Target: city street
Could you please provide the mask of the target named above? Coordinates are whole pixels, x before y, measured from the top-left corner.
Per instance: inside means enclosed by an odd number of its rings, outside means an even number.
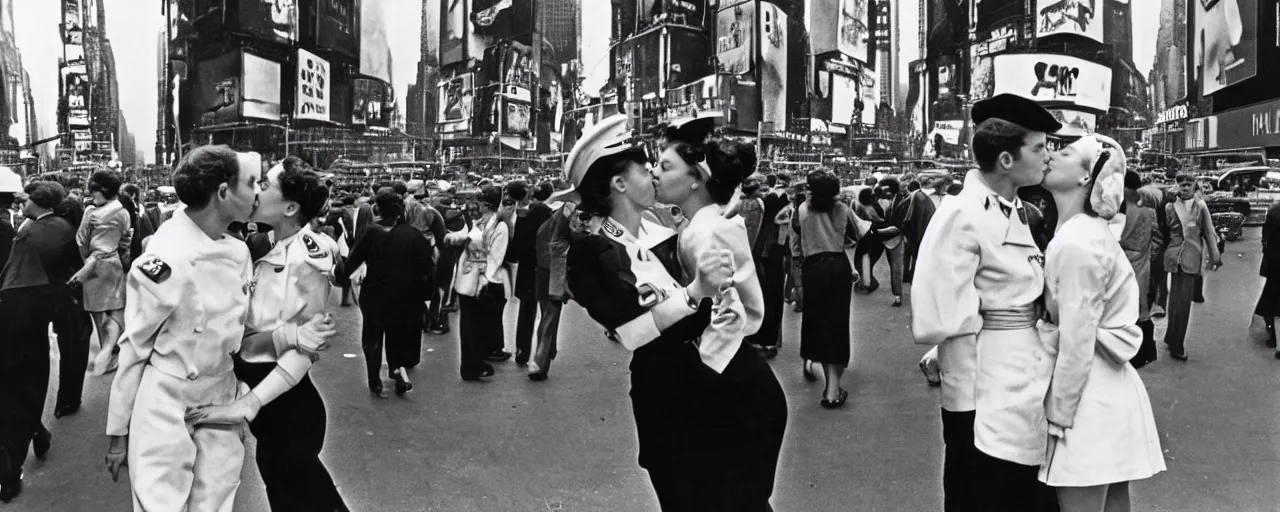
[[[546,383],[530,382],[513,362],[497,364],[497,374],[484,383],[463,382],[458,375],[457,326],[450,335],[424,337],[422,364],[411,373],[415,388],[406,397],[374,398],[366,388],[357,308],[337,308],[342,333],[312,373],[328,405],[329,429],[324,458],[349,506],[356,511],[657,511],[646,473],[637,466],[634,428],[628,396],[628,355],[574,304],[563,315],[559,356]],[[928,387],[915,364],[926,348],[912,344],[909,332],[910,307],[892,308],[887,263],[878,267],[883,286],[874,295],[854,297],[854,361],[843,385],[851,392],[847,407],[832,412],[818,407],[822,384],[804,382],[797,353],[800,316],[787,309],[784,347],[772,365],[787,394],[791,414],[772,504],[779,511],[941,511],[941,439],[937,389]],[[1188,346],[1190,362],[1177,362],[1161,345],[1159,361],[1143,370],[1169,470],[1132,488],[1135,511],[1273,511],[1280,507],[1280,394],[1280,364],[1264,346],[1247,341],[1249,317],[1261,287],[1259,229],[1248,228],[1245,241],[1229,243],[1223,269],[1206,277],[1206,303],[1194,305]],[[23,495],[0,511],[113,512],[131,510],[127,482],[113,483],[103,467],[107,378],[90,378],[80,413],[54,421],[51,392],[45,420],[55,436],[47,461],[28,460]],[[236,510],[267,511],[264,489],[251,458],[245,468]],[[508,348],[513,346],[515,308],[507,308]]]

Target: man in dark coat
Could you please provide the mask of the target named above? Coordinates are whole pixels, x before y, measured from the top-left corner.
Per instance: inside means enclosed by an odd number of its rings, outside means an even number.
[[[357,205],[355,197],[350,195],[343,198],[343,213],[340,220],[343,225],[343,233],[348,248],[353,249],[367,230],[373,219],[373,211],[371,206],[366,203]],[[351,272],[346,272],[340,279],[343,289],[341,303],[342,307],[350,307],[350,294],[352,284],[348,277]],[[352,267],[349,271],[355,271]]]
[[[1280,200],[1269,207],[1262,232],[1263,256],[1260,275],[1266,280],[1262,294],[1255,309],[1255,314],[1265,319],[1268,336],[1268,346],[1277,347],[1276,317],[1280,317]],[[1275,357],[1280,360],[1280,349],[1278,349]]]
[[[537,253],[535,245],[539,228],[552,216],[552,209],[544,202],[554,191],[550,183],[544,182],[539,184],[532,193],[532,201],[525,200],[530,193],[529,188],[522,180],[507,184],[506,193],[508,197],[517,201],[518,209],[514,232],[506,254],[506,262],[518,265],[513,295],[519,300],[518,318],[516,334],[516,353],[515,358],[517,365],[526,365],[532,355],[532,341],[536,324],[538,304],[535,292],[536,286]]]
[[[36,456],[42,458],[49,449],[52,437],[41,421],[47,391],[50,366],[48,330],[71,305],[66,283],[83,265],[75,240],[75,229],[64,219],[54,214],[54,209],[65,197],[65,190],[55,182],[38,181],[27,185],[24,191],[29,196],[23,212],[31,222],[14,238],[10,257],[0,275],[0,354],[0,407],[0,466],[0,501],[9,502],[21,491],[22,468],[29,446],[33,445]]]
[[[904,261],[903,282],[912,283],[918,250],[926,229],[936,210],[936,205],[930,197],[930,193],[935,188],[926,186],[909,194],[908,200],[899,202],[896,208],[901,209],[895,216],[904,220],[902,228],[905,236],[906,250]]]

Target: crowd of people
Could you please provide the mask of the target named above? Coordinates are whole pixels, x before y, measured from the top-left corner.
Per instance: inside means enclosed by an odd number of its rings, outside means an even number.
[[[106,467],[114,480],[127,471],[135,510],[231,511],[245,458],[246,430],[257,439],[256,460],[272,510],[348,510],[321,458],[328,421],[324,400],[309,375],[339,327],[330,306],[358,307],[369,392],[383,398],[387,379],[397,395],[413,391],[412,370],[420,364],[423,334],[446,334],[457,312],[460,379],[481,383],[512,357],[534,382],[549,380],[564,304],[578,302],[611,340],[631,352],[631,394],[640,458],[663,510],[769,511],[789,407],[771,363],[785,338],[781,322],[787,301],[800,313],[799,360],[805,380],[825,382],[818,406],[840,409],[850,396],[840,383],[851,361],[851,296],[876,293],[875,264],[887,258],[894,308],[910,302],[914,342],[931,347],[919,364],[930,383],[941,387],[945,510],[1129,511],[1129,484],[1165,470],[1157,425],[1138,369],[1157,360],[1154,318],[1169,316],[1165,342],[1173,359],[1188,360],[1186,335],[1191,303],[1202,301],[1203,269],[1222,265],[1210,217],[1192,179],[1180,180],[1177,194],[1141,182],[1116,142],[1102,135],[1073,132],[1031,101],[1004,94],[973,106],[976,164],[957,191],[950,177],[869,180],[851,188],[826,169],[802,177],[758,173],[754,148],[693,122],[668,127],[656,155],[634,137],[625,115],[608,118],[588,130],[570,153],[561,179],[488,185],[464,200],[415,180],[377,182],[361,193],[333,197],[324,178],[296,157],[265,167],[259,156],[212,145],[195,149],[173,171],[176,206],[142,202],[139,190],[110,169],[92,173],[85,196],[0,169],[0,297],[0,351],[0,502],[19,496],[28,449],[43,458],[53,437],[41,420],[50,370],[50,328],[61,354],[55,418],[78,413],[86,371],[114,373],[106,419]],[[1274,347],[1277,287],[1270,279],[1256,310]],[[503,311],[518,302],[515,340],[504,337]],[[1264,238],[1280,237],[1280,208],[1272,207]],[[1273,246],[1264,261],[1263,277],[1279,275]],[[90,339],[95,332],[102,348],[90,364]]]

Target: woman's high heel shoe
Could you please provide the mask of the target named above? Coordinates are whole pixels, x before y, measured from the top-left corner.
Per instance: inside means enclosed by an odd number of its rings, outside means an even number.
[[[413,387],[406,374],[404,368],[399,368],[390,373],[390,377],[395,381],[395,391],[397,395],[403,395]]]

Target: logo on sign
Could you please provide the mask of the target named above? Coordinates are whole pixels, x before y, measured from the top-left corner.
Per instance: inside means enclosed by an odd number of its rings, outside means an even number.
[[[1076,67],[1038,62],[1032,70],[1036,78],[1036,82],[1029,93],[1036,98],[1042,89],[1052,90],[1054,99],[1060,97],[1076,97],[1074,90],[1075,80],[1080,76],[1080,69]]]

